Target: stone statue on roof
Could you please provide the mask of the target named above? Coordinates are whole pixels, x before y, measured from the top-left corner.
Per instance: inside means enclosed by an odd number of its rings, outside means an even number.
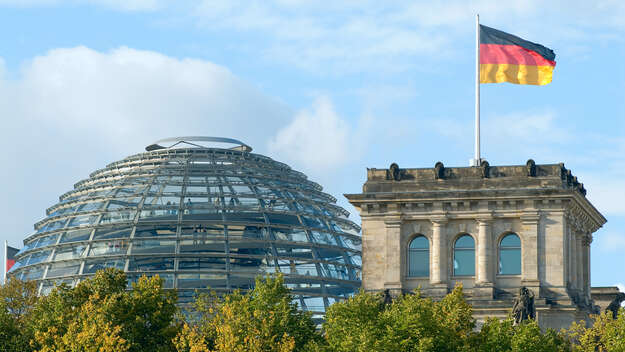
[[[618,315],[618,311],[621,307],[622,302],[625,301],[625,293],[619,292],[617,295],[607,307],[604,312],[612,312],[612,315],[613,319],[617,319]]]
[[[529,319],[535,319],[534,293],[526,287],[522,286],[519,290],[519,295],[515,300],[514,305],[512,310],[512,314],[514,321],[514,326],[518,325],[522,322]]]

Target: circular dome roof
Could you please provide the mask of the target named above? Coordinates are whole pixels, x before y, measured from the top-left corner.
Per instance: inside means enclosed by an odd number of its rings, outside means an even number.
[[[89,178],[76,183],[73,190],[62,195],[59,203],[48,209],[46,218],[35,224],[35,232],[26,239],[9,274],[24,280],[40,281],[40,294],[46,294],[55,285],[65,283],[71,285],[103,268],[113,267],[125,270],[131,282],[143,275],[158,275],[163,278],[165,287],[178,290],[180,303],[191,301],[196,289],[210,288],[219,292],[252,288],[256,276],[271,273],[282,272],[300,307],[322,313],[328,305],[352,294],[360,287],[361,243],[358,226],[348,219],[348,212],[335,204],[336,199],[322,191],[322,187],[288,166],[261,155],[250,153],[251,147],[235,140],[205,137],[183,137],[159,141],[147,147],[148,152],[131,156],[92,173]],[[235,144],[232,148],[205,146],[206,142]]]

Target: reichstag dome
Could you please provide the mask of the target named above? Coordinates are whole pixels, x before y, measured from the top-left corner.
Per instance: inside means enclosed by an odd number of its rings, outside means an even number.
[[[56,285],[63,283],[72,286],[103,268],[112,267],[125,270],[131,282],[143,275],[160,275],[166,288],[177,289],[180,304],[191,302],[196,290],[209,287],[218,292],[252,288],[255,276],[281,272],[301,308],[321,313],[331,304],[352,294],[360,287],[361,255],[360,228],[348,219],[348,212],[336,204],[336,199],[322,191],[322,187],[288,166],[263,155],[251,153],[251,147],[232,139],[209,137],[181,137],[162,140],[146,147],[147,152],[131,156],[92,173],[89,178],[76,183],[74,189],[62,195],[58,204],[47,209],[47,217],[34,225],[35,232],[27,237],[9,274],[22,279],[39,281],[41,294],[46,294]]]

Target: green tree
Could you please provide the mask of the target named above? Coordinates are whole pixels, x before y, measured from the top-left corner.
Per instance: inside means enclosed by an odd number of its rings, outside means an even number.
[[[317,332],[310,313],[298,310],[289,289],[285,288],[283,277],[279,274],[277,277],[257,278],[254,289],[246,294],[236,291],[220,299],[213,295],[203,295],[199,298],[196,306],[202,317],[197,325],[187,325],[174,340],[179,351],[271,351],[279,352],[300,351],[313,348],[312,346],[321,341],[321,337]]]
[[[387,323],[382,313],[385,309],[381,295],[375,295],[363,291],[344,301],[335,303],[327,309],[323,329],[330,350],[335,351],[381,351],[381,342],[384,336]]]
[[[57,287],[48,296],[41,298],[34,311],[33,322],[35,333],[34,347],[41,351],[90,351],[125,350],[133,352],[144,351],[174,351],[174,346],[172,340],[178,332],[179,328],[174,322],[176,293],[162,289],[162,280],[157,276],[149,278],[141,277],[137,283],[133,284],[131,290],[127,290],[126,276],[123,271],[112,269],[98,271],[93,278],[83,281],[74,288],[63,286]],[[97,337],[98,328],[101,330],[102,338]]]
[[[31,351],[30,341],[33,337],[33,330],[30,323],[33,309],[38,300],[37,293],[37,284],[34,282],[24,282],[14,278],[9,278],[4,286],[0,286],[0,350],[10,352],[14,351],[17,352]]]
[[[531,320],[527,321],[517,326],[513,326],[512,319],[501,320],[494,318],[489,318],[482,327],[473,344],[475,350],[480,352],[495,351],[528,352],[533,351],[550,352],[571,351],[571,346],[566,335],[557,332],[552,329],[548,329],[543,333],[535,320]]]
[[[464,299],[461,285],[439,302],[421,296],[419,291],[412,295],[406,295],[396,298],[391,304],[385,305],[382,301],[382,296],[362,292],[343,302],[339,302],[329,307],[323,328],[329,348],[333,351],[459,351],[468,349],[468,342],[473,339],[475,322],[472,316],[472,308]]]
[[[570,330],[571,336],[578,341],[578,345],[574,346],[576,351],[625,352],[625,309],[621,308],[618,313],[617,318],[613,319],[611,312],[601,314],[594,316],[592,327],[586,328],[583,322],[573,324]]]

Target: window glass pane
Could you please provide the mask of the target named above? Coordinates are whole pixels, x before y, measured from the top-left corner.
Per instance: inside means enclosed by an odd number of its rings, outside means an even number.
[[[179,258],[179,270],[225,270],[225,257],[197,257],[195,258]]]
[[[126,254],[128,246],[128,240],[115,240],[113,241],[92,242],[89,254],[89,256],[114,255],[119,254]]]
[[[80,267],[80,261],[72,261],[74,262],[69,262],[55,263],[51,264],[46,277],[49,278],[63,276],[74,275],[78,274]]]
[[[215,253],[225,253],[224,241],[221,239],[218,240],[214,239],[200,239],[194,240],[184,240],[180,242],[180,253],[195,253],[199,254],[202,253],[206,254]]]
[[[318,259],[326,261],[330,261],[344,263],[343,252],[343,250],[327,248],[316,248],[317,256],[318,254]]]
[[[66,217],[65,219],[58,220],[50,223],[40,228],[38,232],[51,231],[62,228],[65,224],[67,221]]]
[[[48,257],[50,256],[51,250],[44,250],[46,251],[37,252],[32,254],[29,259],[27,265],[30,265],[39,263],[47,261]]]
[[[425,249],[426,250],[409,250],[409,276],[414,277],[429,277],[429,250]]]
[[[101,261],[96,261],[90,262],[88,260],[85,264],[83,271],[84,274],[92,274],[99,270],[107,268],[114,268],[118,269],[123,270],[125,265],[125,260],[121,259],[111,259],[113,260]]]
[[[22,271],[21,275],[20,280],[25,281],[30,280],[41,279],[43,276],[46,265],[42,265],[36,267],[25,269],[27,270]]]
[[[127,227],[115,228],[108,227],[104,228],[97,229],[94,235],[94,240],[100,239],[123,238],[129,238],[132,228]]]
[[[337,245],[337,241],[334,235],[327,233],[323,232],[311,231],[312,237],[314,242],[316,243],[328,245]]]
[[[469,235],[464,235],[457,239],[455,244],[455,248],[474,248],[474,242],[473,238]]]
[[[96,221],[97,217],[98,216],[90,216],[84,215],[86,216],[77,216],[71,219],[70,224],[69,222],[68,227],[79,226],[90,224],[92,224]]]
[[[89,239],[91,232],[91,230],[78,230],[74,231],[69,231],[63,234],[60,243],[76,242],[81,241],[85,241]]]
[[[178,288],[205,288],[209,287],[215,289],[226,289],[226,276],[222,274],[178,274]]]
[[[418,236],[411,241],[409,248],[412,249],[425,249],[429,248],[429,242],[427,238],[423,236]]]
[[[454,254],[454,274],[461,276],[471,276],[475,275],[475,251],[472,249],[455,249]]]
[[[300,242],[308,242],[307,236],[305,230],[301,229],[295,229],[291,230],[285,229],[273,228],[272,231],[275,239],[279,241]]]
[[[120,222],[126,222],[134,220],[135,215],[137,211],[110,211],[112,212],[105,213],[102,217],[100,224],[106,224]]]
[[[140,215],[140,219],[156,218],[163,221],[167,220],[168,221],[177,221],[178,208],[169,208],[167,209],[157,209],[145,210],[141,211]]]
[[[84,212],[96,210],[100,209],[105,204],[102,202],[93,202],[89,203],[85,203],[81,205],[80,204],[79,210]]]
[[[54,234],[54,235],[47,236],[40,238],[36,244],[33,248],[38,248],[47,246],[55,244],[58,237],[58,234]]]
[[[521,249],[503,249],[503,247],[500,251],[499,270],[500,274],[509,275],[521,275]]]
[[[504,247],[519,247],[520,249],[521,245],[520,238],[515,234],[508,234],[501,240],[501,244],[499,245],[503,248]]]
[[[133,246],[132,253],[136,254],[167,253],[174,253],[176,241],[174,240],[141,240],[133,242]]]
[[[129,263],[129,271],[154,271],[169,270],[173,270],[174,266],[174,261],[173,257],[131,257]]]
[[[76,245],[72,246],[60,248],[57,248],[54,256],[54,260],[59,260],[76,259],[82,257],[84,253],[86,246],[84,245]]]
[[[176,236],[176,226],[161,225],[163,226],[151,226],[149,227],[145,226],[137,227],[135,234],[135,237],[147,237],[170,236]]]

